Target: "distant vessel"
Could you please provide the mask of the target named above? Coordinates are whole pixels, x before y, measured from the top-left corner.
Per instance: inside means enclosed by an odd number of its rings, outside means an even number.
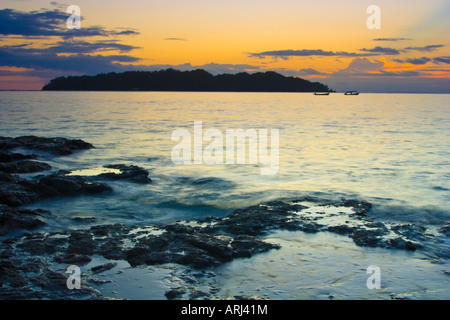
[[[317,93],[317,92],[313,94],[315,95],[328,95],[331,93],[329,92],[325,92]]]
[[[359,95],[359,92],[357,91],[349,91],[345,92],[345,95]]]

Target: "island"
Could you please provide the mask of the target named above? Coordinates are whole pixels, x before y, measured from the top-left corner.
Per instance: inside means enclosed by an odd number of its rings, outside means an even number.
[[[78,76],[59,77],[52,80],[41,89],[45,91],[138,91],[196,91],[219,92],[333,92],[328,86],[318,82],[313,82],[303,79],[295,77],[287,77],[273,71],[253,73],[252,74],[246,73],[211,75],[213,74],[201,69],[190,71],[182,71],[171,69],[156,71],[132,71],[120,73],[114,73],[100,74],[93,76],[86,75]]]

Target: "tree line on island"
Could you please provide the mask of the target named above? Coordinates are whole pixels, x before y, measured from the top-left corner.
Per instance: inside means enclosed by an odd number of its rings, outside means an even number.
[[[318,82],[312,82],[304,79],[293,77],[286,77],[273,71],[254,73],[221,74],[215,76],[204,70],[182,71],[171,69],[157,71],[132,71],[120,73],[114,73],[100,74],[93,76],[77,76],[59,77],[52,80],[41,89],[44,91],[56,90],[67,91],[208,91],[231,92],[333,92],[328,86]]]

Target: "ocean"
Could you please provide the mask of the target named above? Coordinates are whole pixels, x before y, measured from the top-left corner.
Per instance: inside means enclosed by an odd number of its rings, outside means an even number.
[[[355,97],[333,92],[328,96],[315,96],[309,93],[120,92],[0,92],[0,136],[14,137],[28,135],[81,139],[94,145],[95,149],[78,152],[73,155],[58,157],[40,153],[42,159],[55,169],[77,170],[97,168],[110,164],[137,165],[148,170],[153,183],[144,185],[121,181],[108,182],[114,189],[113,194],[44,200],[25,207],[49,209],[57,218],[38,231],[50,232],[88,227],[72,218],[95,217],[97,224],[156,225],[213,217],[225,217],[235,210],[272,200],[311,196],[327,199],[359,199],[372,203],[370,217],[376,221],[422,225],[432,234],[450,220],[450,116],[449,95],[417,94],[361,94]],[[445,237],[432,256],[424,250],[409,252],[394,249],[357,247],[349,237],[328,233],[307,234],[299,231],[274,230],[265,240],[282,245],[281,249],[259,254],[247,259],[237,259],[214,269],[213,274],[196,281],[196,288],[214,288],[215,297],[226,298],[242,295],[278,299],[389,299],[395,297],[425,299],[450,299],[448,269],[449,240]],[[274,175],[261,175],[262,163],[174,164],[171,154],[177,143],[171,139],[174,131],[184,129],[194,134],[194,122],[201,122],[204,130],[212,129],[224,133],[230,129],[279,130],[279,167]],[[133,299],[164,299],[164,292],[175,284],[186,285],[188,270],[181,266],[157,266],[132,268],[124,262],[119,262],[122,273],[108,272],[101,275],[112,282],[99,286],[98,290],[108,296]],[[370,290],[366,287],[367,269],[370,264],[380,266],[382,273],[382,289]]]

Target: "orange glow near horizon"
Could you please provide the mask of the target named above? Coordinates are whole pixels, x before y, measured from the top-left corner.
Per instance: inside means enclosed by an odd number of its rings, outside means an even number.
[[[223,65],[224,74],[227,66],[236,66],[236,70],[253,72],[271,70],[308,79],[330,79],[335,73],[345,69],[356,59],[365,57],[375,65],[380,60],[384,65],[383,70],[387,72],[418,71],[426,68],[425,77],[443,77],[447,73],[450,42],[447,33],[450,23],[445,13],[450,13],[450,5],[444,0],[431,0],[426,3],[417,0],[389,2],[381,0],[382,26],[381,30],[369,30],[366,25],[367,15],[367,4],[355,0],[339,1],[324,0],[318,2],[286,0],[275,1],[267,0],[229,1],[209,0],[175,1],[171,2],[160,0],[122,2],[117,0],[109,1],[95,1],[79,0],[83,18],[81,31],[92,26],[100,26],[106,30],[133,30],[139,34],[119,34],[91,37],[83,36],[66,39],[57,36],[31,37],[12,35],[3,37],[0,46],[8,51],[29,52],[33,49],[39,49],[43,52],[53,46],[70,46],[70,40],[89,43],[120,44],[133,47],[129,49],[100,48],[89,52],[56,52],[56,57],[85,56],[116,56],[133,57],[115,63],[145,68],[154,65],[175,66],[189,64],[196,68],[209,64]],[[64,5],[41,0],[22,2],[4,0],[3,7],[22,12],[30,12],[44,8],[64,11]],[[0,65],[0,71],[13,72],[22,77],[30,70],[40,70],[39,76],[49,70],[49,74],[56,74],[52,64],[23,66],[16,60],[8,65]],[[306,50],[311,53],[286,56],[276,53],[288,50],[300,52]],[[428,61],[422,64],[409,63],[409,59],[417,59],[427,57]],[[363,65],[361,71],[369,76],[379,73],[375,70],[365,70]],[[7,78],[8,74],[0,74],[3,89]],[[264,52],[276,52],[272,55],[256,56]],[[74,74],[73,70],[68,70],[61,75]],[[317,74],[301,71],[314,69]],[[32,71],[27,76],[35,76]]]

